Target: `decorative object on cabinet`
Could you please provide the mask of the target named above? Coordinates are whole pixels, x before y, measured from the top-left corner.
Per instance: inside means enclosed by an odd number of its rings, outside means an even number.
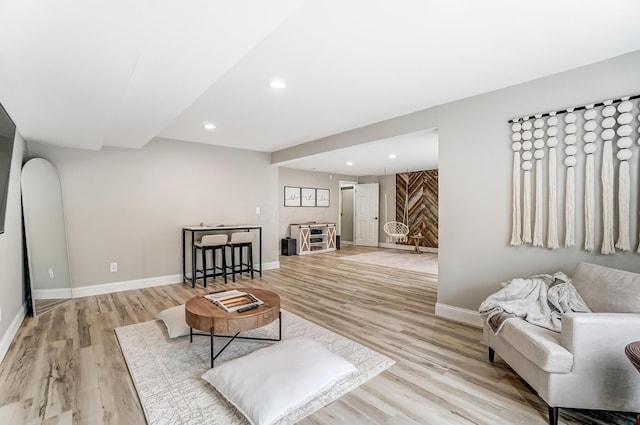
[[[584,210],[584,250],[591,252],[600,247],[600,254],[614,254],[618,251],[632,251],[630,236],[631,218],[638,215],[638,206],[630,202],[630,195],[638,180],[629,170],[634,141],[640,142],[636,134],[640,117],[637,113],[639,94],[532,116],[510,119],[513,159],[512,210],[511,245],[531,244],[535,246],[555,249],[560,247],[558,228],[559,214],[557,189],[563,183],[557,180],[563,177],[563,173],[557,173],[557,167],[565,165],[564,184],[565,191],[564,210],[564,247],[576,246],[575,214]],[[576,208],[576,183],[584,187],[583,208]],[[556,158],[556,147],[560,141],[564,141],[564,158]],[[584,171],[580,173],[573,169],[582,164]],[[579,143],[585,155],[577,156]],[[543,161],[546,157],[547,173],[543,173]],[[547,228],[546,241],[541,232]],[[640,242],[636,251],[640,254]]]
[[[336,250],[336,228],[335,223],[301,223],[297,224],[291,224],[290,228],[291,232],[291,238],[297,240],[296,253],[299,255],[304,255],[314,253],[333,251]]]
[[[284,206],[289,207],[297,207],[301,205],[301,187],[296,187],[284,186]]]

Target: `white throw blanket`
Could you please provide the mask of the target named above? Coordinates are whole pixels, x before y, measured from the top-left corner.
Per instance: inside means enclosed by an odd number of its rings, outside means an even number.
[[[530,278],[516,278],[510,281],[499,291],[489,296],[479,307],[479,312],[487,316],[486,321],[496,334],[500,331],[506,319],[513,317],[519,317],[535,325],[557,332],[561,331],[561,317],[564,312],[592,312],[571,283],[571,279],[561,272],[551,275],[537,275]]]

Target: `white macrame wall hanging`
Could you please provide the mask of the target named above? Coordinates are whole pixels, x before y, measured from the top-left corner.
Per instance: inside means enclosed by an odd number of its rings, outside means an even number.
[[[629,97],[511,120],[511,146],[513,153],[512,217],[511,246],[528,244],[539,247],[545,247],[544,229],[546,224],[546,248],[559,249],[561,228],[558,217],[564,215],[564,247],[573,247],[577,244],[576,225],[576,181],[583,176],[584,250],[591,252],[596,248],[596,237],[601,236],[600,254],[615,254],[616,250],[631,251],[631,235],[632,219],[639,228],[636,253],[640,253],[640,220],[637,203],[631,203],[631,195],[638,192],[638,173],[632,173],[630,163],[635,147],[634,136],[640,146],[640,114],[634,119],[634,108],[640,109],[640,105],[633,103],[640,95]],[[559,164],[564,164],[564,211],[560,211],[558,204]],[[557,148],[559,140],[564,141],[564,158],[558,158]],[[596,156],[602,160],[598,171],[596,168]],[[600,185],[596,185],[596,170],[600,175]],[[584,167],[584,173],[577,174],[576,167]],[[617,228],[617,241],[614,234]],[[545,174],[544,163],[547,167]]]

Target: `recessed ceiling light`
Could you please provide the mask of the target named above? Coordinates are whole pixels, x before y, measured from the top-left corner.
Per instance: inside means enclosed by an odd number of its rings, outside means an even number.
[[[351,166],[353,165],[353,161],[347,161],[346,165]]]
[[[216,127],[213,123],[207,122],[208,123],[204,123],[204,128],[208,130],[212,130],[216,128]]]
[[[280,80],[275,80],[270,83],[270,85],[271,87],[277,89],[281,89],[286,87],[286,83],[284,81]]]
[[[388,158],[391,159],[395,159],[396,157],[396,155],[394,154],[389,154]]]

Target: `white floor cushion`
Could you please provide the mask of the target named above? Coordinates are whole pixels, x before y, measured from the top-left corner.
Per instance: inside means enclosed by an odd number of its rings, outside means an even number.
[[[185,305],[183,304],[161,311],[155,318],[162,320],[166,327],[170,338],[172,338],[189,335],[190,331],[190,327],[186,324],[185,317]]]
[[[357,370],[351,363],[330,351],[317,342],[303,338],[293,338],[282,341],[239,358],[229,361],[206,372],[202,377],[212,385],[231,403],[242,412],[252,425],[271,425],[290,412],[315,397],[340,379]]]

